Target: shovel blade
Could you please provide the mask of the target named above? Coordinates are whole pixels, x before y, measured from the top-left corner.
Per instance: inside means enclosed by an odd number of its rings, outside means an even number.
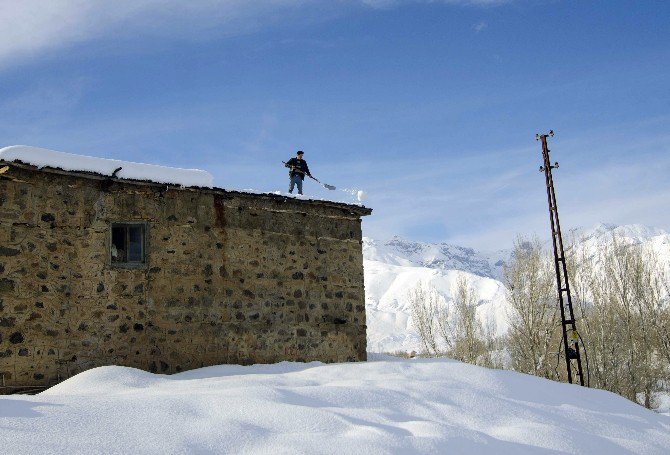
[[[323,184],[324,187],[329,190],[335,190],[336,188],[335,186],[327,184]]]

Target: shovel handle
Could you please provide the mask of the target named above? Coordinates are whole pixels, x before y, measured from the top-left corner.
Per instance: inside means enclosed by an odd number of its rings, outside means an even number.
[[[316,178],[295,167],[296,166],[290,166],[293,171],[306,175],[311,178],[315,180],[320,183]],[[283,165],[284,163],[286,167],[288,167],[287,163],[283,161],[282,160]]]
[[[322,183],[321,181],[309,174],[306,174],[305,172],[298,169],[294,166],[290,167],[295,171],[307,176],[316,181],[327,189],[331,190],[335,190],[336,189],[334,186]],[[281,162],[287,167],[288,167],[287,163],[283,161]]]

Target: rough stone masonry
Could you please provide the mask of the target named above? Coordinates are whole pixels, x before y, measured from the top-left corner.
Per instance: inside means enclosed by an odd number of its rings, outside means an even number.
[[[287,360],[336,362],[366,360],[366,330],[362,248],[361,217],[372,213],[369,208],[332,202],[294,199],[272,194],[252,194],[215,189],[185,188],[111,178],[93,174],[46,169],[15,163],[1,163],[11,168],[0,176],[0,385],[5,393],[18,386],[46,386],[98,365],[124,365],[160,373],[171,373],[221,363],[252,364]]]

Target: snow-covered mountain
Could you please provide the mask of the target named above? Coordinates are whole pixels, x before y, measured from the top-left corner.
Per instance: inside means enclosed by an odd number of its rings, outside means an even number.
[[[654,253],[657,259],[666,269],[670,271],[670,234],[661,229],[637,224],[619,226],[611,224],[600,224],[593,228],[588,230],[577,231],[577,236],[580,240],[577,246],[591,255],[600,249],[604,248],[611,244],[615,237],[626,243],[641,245],[645,248]]]
[[[386,242],[379,241],[364,237],[363,252],[366,260],[374,261],[399,266],[422,267],[441,270],[459,270],[485,277],[494,278],[500,278],[504,261],[510,253],[504,250],[492,253],[478,252],[473,249],[444,243],[425,243],[406,240],[397,236]]]
[[[493,278],[454,268],[433,268],[416,265],[397,265],[366,259],[364,263],[365,271],[368,336],[368,350],[372,352],[384,352],[420,350],[420,341],[412,326],[410,318],[411,308],[408,298],[408,291],[420,284],[427,284],[436,289],[446,302],[450,302],[459,278],[465,275],[480,297],[478,312],[481,319],[488,323],[495,324],[496,333],[504,333],[507,328],[505,308],[506,301],[504,287],[500,281]]]
[[[507,329],[507,305],[502,277],[502,268],[511,251],[481,252],[472,249],[444,243],[435,244],[412,241],[395,237],[386,242],[365,238],[363,248],[365,273],[368,334],[368,350],[374,352],[384,352],[421,350],[420,341],[411,323],[408,291],[421,283],[430,285],[437,290],[447,303],[451,301],[459,277],[466,276],[479,296],[478,315],[483,322],[494,327],[496,334],[504,334]],[[641,244],[654,251],[662,264],[670,271],[670,235],[665,230],[635,224],[622,226],[601,224],[589,229],[577,229],[564,234],[565,242],[571,235],[578,239],[577,247],[592,253],[612,243],[615,236],[628,243]]]

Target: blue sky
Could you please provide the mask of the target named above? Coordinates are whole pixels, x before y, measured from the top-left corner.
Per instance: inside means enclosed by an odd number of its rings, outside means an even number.
[[[453,242],[485,249],[509,246],[516,234],[545,234],[549,229],[539,147],[533,135],[553,129],[558,133],[549,145],[561,165],[555,176],[564,230],[600,222],[645,224],[670,229],[670,146],[670,6],[669,2],[486,0],[328,0],[193,0],[119,0],[111,3],[76,0],[26,0],[0,3],[0,145],[25,144],[82,154],[205,169],[213,173],[218,186],[234,189],[285,190],[288,176],[280,163],[302,148],[315,177],[341,188],[366,190],[374,214],[364,220],[364,235],[385,239],[395,234],[416,240]],[[351,202],[355,198],[343,191],[329,192],[308,180],[306,194]]]

